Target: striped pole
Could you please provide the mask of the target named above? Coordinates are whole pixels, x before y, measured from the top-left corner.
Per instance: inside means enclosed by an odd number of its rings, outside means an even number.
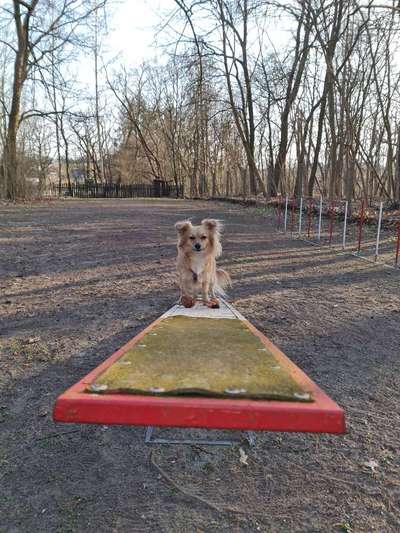
[[[383,202],[380,203],[379,215],[377,233],[376,243],[375,254],[375,260],[376,262],[379,254],[380,237],[381,229],[382,218],[383,206]]]
[[[288,206],[288,196],[286,196],[285,201],[285,208],[284,225],[284,231],[286,234],[287,228],[287,224]]]
[[[313,205],[313,198],[310,198],[308,202],[308,227],[307,232],[308,238],[310,238],[311,228],[312,217]]]
[[[294,230],[294,229],[295,211],[297,202],[295,197],[293,197],[291,204],[291,232],[295,231]]]
[[[303,199],[302,196],[300,200],[299,217],[299,232],[298,230],[299,235],[301,235],[302,225],[302,211],[303,203]]]
[[[333,234],[334,216],[334,210],[333,203],[332,201],[330,205],[329,216],[329,245],[331,245],[332,241]]]
[[[347,226],[348,208],[348,201],[346,201],[345,204],[345,209],[344,222],[343,233],[342,248],[344,251],[346,244],[346,236]]]
[[[281,202],[280,197],[277,201],[276,211],[277,217],[277,230],[281,229],[280,228],[281,222]]]
[[[323,200],[322,196],[320,197],[319,210],[319,214],[318,231],[318,241],[320,241],[321,235],[322,218],[322,214]]]
[[[360,217],[359,227],[358,246],[357,252],[359,255],[361,250],[362,232],[364,222],[365,214],[365,202],[366,201],[362,200],[361,210]]]

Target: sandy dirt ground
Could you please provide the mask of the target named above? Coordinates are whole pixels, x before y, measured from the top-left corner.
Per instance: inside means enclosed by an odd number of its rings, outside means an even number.
[[[400,272],[375,266],[351,257],[320,249],[275,232],[272,216],[255,209],[207,202],[106,200],[83,200],[0,207],[0,532],[210,532],[323,533],[328,532],[383,533],[400,531],[400,312]],[[188,217],[198,220],[209,215],[225,220],[223,265],[235,280],[229,295],[233,304],[346,410],[348,433],[344,436],[278,433],[261,433],[254,448],[241,444],[228,449],[197,446],[145,446],[142,427],[115,427],[54,424],[51,411],[56,397],[171,306],[178,296],[174,275],[175,247],[174,221]],[[201,430],[178,433],[216,437],[222,433]],[[248,456],[247,465],[240,462],[240,447]],[[178,434],[165,429],[161,434]]]

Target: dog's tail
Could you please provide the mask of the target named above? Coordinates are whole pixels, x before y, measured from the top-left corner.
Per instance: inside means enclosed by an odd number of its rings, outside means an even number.
[[[231,278],[229,274],[229,273],[222,269],[217,269],[216,272],[216,281],[214,289],[217,294],[223,297],[226,297],[226,293],[224,289],[231,286],[232,284]]]

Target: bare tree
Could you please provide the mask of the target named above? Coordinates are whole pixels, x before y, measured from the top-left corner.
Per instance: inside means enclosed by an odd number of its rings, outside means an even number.
[[[24,180],[18,170],[17,145],[17,139],[18,131],[22,121],[35,114],[27,112],[22,114],[21,105],[24,86],[31,72],[41,68],[48,55],[72,40],[74,35],[93,10],[82,0],[63,0],[56,4],[56,10],[48,10],[47,3],[40,0],[25,1],[21,0],[13,0],[11,8],[15,32],[15,39],[8,45],[14,53],[14,62],[11,101],[7,119],[7,128],[3,156],[2,174],[3,188],[9,198],[24,194]],[[7,9],[3,7],[3,15],[7,13]]]

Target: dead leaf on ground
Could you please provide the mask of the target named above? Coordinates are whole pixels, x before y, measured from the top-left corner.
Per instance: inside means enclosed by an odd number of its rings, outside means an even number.
[[[30,337],[29,339],[28,337],[27,344],[32,344],[36,343],[40,341],[40,337]]]
[[[248,456],[241,447],[240,449],[239,447],[240,459],[240,463],[244,465],[244,466],[248,466]]]
[[[373,472],[375,472],[378,467],[379,467],[379,463],[376,461],[372,459],[370,459],[370,460],[363,463],[364,466],[368,468]]]

